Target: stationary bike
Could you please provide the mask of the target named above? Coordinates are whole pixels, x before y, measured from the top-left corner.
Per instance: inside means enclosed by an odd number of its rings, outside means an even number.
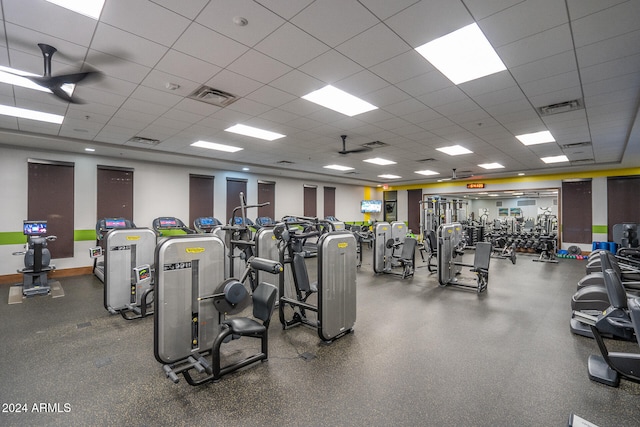
[[[47,242],[56,240],[57,236],[46,236],[47,230],[47,221],[24,221],[23,226],[23,232],[27,237],[27,243],[25,246],[25,251],[14,252],[13,255],[24,255],[24,263],[25,267],[17,271],[23,274],[22,294],[28,297],[36,295],[46,295],[50,293],[51,289],[50,283],[47,277],[47,273],[54,270],[55,266],[50,264],[51,258],[50,252],[47,248]]]

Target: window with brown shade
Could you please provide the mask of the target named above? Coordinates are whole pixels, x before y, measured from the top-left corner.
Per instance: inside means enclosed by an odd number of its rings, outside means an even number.
[[[134,199],[133,180],[133,169],[98,165],[97,170],[97,221],[104,218],[117,218],[121,217],[133,221],[133,203]]]
[[[304,188],[303,200],[304,198],[303,207],[303,211],[304,209],[303,215],[309,217],[315,217],[317,214],[317,187],[305,185]]]
[[[324,218],[327,218],[329,216],[335,216],[335,201],[336,187],[324,187]]]
[[[227,214],[226,223],[232,220],[233,212],[234,208],[240,206],[240,198],[239,196],[241,192],[245,195],[245,201],[247,194],[247,180],[239,179],[227,178],[227,186],[226,209],[226,216]],[[239,218],[242,214],[239,210],[235,213]],[[223,221],[222,219],[219,220]]]
[[[585,181],[567,182],[562,182],[562,241],[573,243],[592,243],[592,184],[590,179]]]
[[[195,219],[201,217],[212,217],[214,213],[214,177],[193,174],[189,174],[189,227],[193,226]]]
[[[275,220],[275,182],[262,181],[258,181],[258,204],[266,203],[269,202],[269,205],[258,208],[257,217],[268,217]]]
[[[47,243],[53,259],[74,257],[74,164],[66,162],[53,162],[28,159],[28,216],[27,220],[47,220],[47,234],[57,236],[57,240]]]
[[[607,201],[608,223],[608,240],[613,242],[613,225],[620,224],[627,222],[632,223],[640,223],[640,211],[638,201],[638,196],[640,193],[640,177],[636,176],[628,177],[609,177],[607,181]]]

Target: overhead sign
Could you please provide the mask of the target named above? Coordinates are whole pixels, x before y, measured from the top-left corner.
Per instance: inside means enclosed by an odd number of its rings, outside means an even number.
[[[485,183],[468,183],[467,185],[467,189],[484,189],[485,187]]]

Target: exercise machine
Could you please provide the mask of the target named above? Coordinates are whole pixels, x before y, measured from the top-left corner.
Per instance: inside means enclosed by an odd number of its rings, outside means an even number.
[[[198,234],[210,233],[214,232],[216,229],[222,226],[221,222],[217,218],[213,217],[199,217],[194,220],[194,229]]]
[[[24,267],[17,271],[23,275],[23,283],[12,287],[9,294],[9,304],[19,303],[22,302],[22,297],[30,297],[40,295],[47,295],[51,294],[53,298],[64,296],[64,292],[58,282],[53,286],[53,280],[48,279],[48,273],[55,270],[55,266],[51,264],[51,255],[46,243],[57,240],[57,236],[47,236],[47,221],[31,221],[25,220],[23,223],[23,233],[27,238],[27,242],[24,251],[13,252],[13,255],[24,257]]]
[[[247,267],[241,278],[224,279],[224,262],[226,254],[224,242],[217,235],[196,235],[172,236],[158,244],[155,251],[156,268],[155,273],[156,288],[154,330],[154,354],[157,361],[162,363],[165,375],[174,382],[178,382],[180,373],[190,385],[199,385],[218,380],[224,375],[235,371],[249,364],[268,359],[268,328],[276,297],[276,286],[262,282],[250,293],[245,284],[252,271],[263,269],[272,273],[278,273],[282,268],[280,263],[255,257],[247,260]],[[221,348],[223,344],[241,336],[255,337],[261,339],[261,351],[253,356],[221,367]],[[241,313],[252,301],[254,319],[246,317],[225,318],[225,316]]]
[[[574,333],[578,335],[594,338],[593,332],[591,326],[595,326],[601,334],[627,340],[633,339],[633,330],[631,327],[631,321],[629,317],[627,295],[625,290],[616,271],[609,264],[607,256],[603,253],[602,257],[603,267],[603,276],[606,290],[609,302],[609,307],[603,311],[595,315],[585,311],[580,311],[574,310],[570,322],[570,330]]]
[[[124,319],[131,320],[144,317],[152,314],[153,290],[152,270],[154,265],[154,253],[157,237],[155,232],[147,228],[112,227],[103,238],[104,246],[103,278],[104,284],[104,307],[112,314],[120,314]]]
[[[451,286],[455,286],[477,290],[478,295],[487,289],[488,284],[489,268],[492,250],[490,242],[478,242],[475,249],[474,260],[473,264],[467,264],[457,261],[458,256],[461,258],[464,253],[465,240],[463,234],[462,225],[458,223],[453,223],[449,224],[443,224],[438,227],[437,238],[438,281],[442,287]],[[471,267],[470,271],[474,272],[476,284],[467,283],[459,280],[458,275],[461,273],[462,267]]]
[[[353,233],[346,231],[332,231],[321,235],[318,240],[317,267],[317,282],[310,281],[302,246],[304,239],[318,236],[319,230],[302,232],[292,223],[279,223],[274,229],[274,235],[279,241],[280,263],[292,273],[294,286],[293,290],[285,286],[285,270],[280,274],[279,287],[279,318],[284,330],[299,325],[310,326],[316,330],[320,339],[327,342],[337,339],[352,331],[356,320],[356,283],[357,261],[357,244]],[[313,296],[316,301],[315,305],[309,298]],[[286,315],[293,312],[291,316]]]
[[[373,269],[376,274],[393,274],[401,276],[403,279],[407,277],[413,276],[415,263],[415,251],[417,244],[416,238],[406,237],[406,226],[403,222],[395,221],[391,223],[383,222],[376,223],[374,228],[373,259]],[[402,272],[397,272],[393,270],[396,267],[402,267]]]
[[[106,235],[110,230],[115,229],[136,228],[135,224],[131,221],[127,219],[119,217],[120,218],[103,218],[97,221],[96,226],[96,247],[90,249],[90,256],[94,261],[94,266],[93,271],[95,276],[104,283],[104,259],[100,260],[102,257],[106,249],[105,240]]]

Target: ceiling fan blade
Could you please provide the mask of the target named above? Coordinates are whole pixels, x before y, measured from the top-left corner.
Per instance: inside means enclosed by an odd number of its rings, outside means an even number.
[[[77,98],[74,98],[70,96],[63,90],[59,87],[53,87],[55,88],[50,88],[50,89],[54,95],[63,100],[71,103],[78,104],[83,104],[84,102]]]
[[[344,150],[338,152],[341,154],[346,154],[363,152],[372,150],[370,148],[362,147],[364,148],[360,148],[349,150]]]

